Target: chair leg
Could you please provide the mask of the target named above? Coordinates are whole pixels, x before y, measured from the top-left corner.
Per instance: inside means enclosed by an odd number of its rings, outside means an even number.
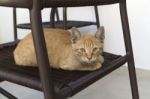
[[[30,17],[32,29],[33,40],[36,54],[37,58],[37,60],[39,68],[39,72],[42,85],[42,88],[44,93],[45,99],[56,99],[55,97],[54,88],[52,80],[51,70],[49,66],[49,64],[47,52],[44,36],[43,31],[42,24],[41,13],[40,4],[40,0],[33,0],[33,6],[30,10]]]
[[[16,13],[17,15],[16,8],[13,8],[13,23],[14,35],[14,41],[17,41],[18,38],[17,33],[17,18]]]
[[[65,7],[63,7],[63,17],[64,29],[67,29],[67,8]]]
[[[50,20],[51,24],[50,24],[52,28],[55,28],[55,16],[56,8],[52,8],[51,11],[50,16]]]
[[[135,67],[133,53],[131,41],[129,26],[127,13],[126,4],[125,0],[124,1],[120,3],[120,11],[122,24],[124,37],[126,49],[126,52],[129,53],[128,60],[127,58],[128,68],[129,74],[131,87],[132,93],[132,99],[139,99],[139,95],[138,90],[137,81]]]
[[[56,13],[55,11],[56,15],[57,21],[60,21],[59,15],[58,8],[56,8]]]
[[[97,28],[101,27],[100,26],[99,15],[98,11],[98,7],[96,6],[94,6],[95,13],[96,21]]]

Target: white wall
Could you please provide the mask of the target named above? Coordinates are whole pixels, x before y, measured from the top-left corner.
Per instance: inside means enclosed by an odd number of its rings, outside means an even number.
[[[9,41],[13,40],[12,37],[13,36],[12,31],[13,31],[12,24],[12,16],[11,18],[12,12],[11,13],[12,9],[8,8],[0,7],[0,13],[1,11],[0,18],[0,37],[1,35],[0,41],[2,43],[4,41]],[[6,37],[6,40],[5,39]]]
[[[150,69],[149,61],[150,57],[150,45],[148,44],[150,41],[150,32],[149,34],[150,28],[150,13],[148,9],[150,9],[149,5],[150,1],[146,0],[128,0],[127,4],[129,20],[133,45],[136,67],[140,68],[149,69]],[[118,4],[114,4],[116,5],[106,6],[100,6],[99,9],[100,21],[103,26],[105,26],[106,33],[105,46],[105,50],[114,53],[119,54],[123,54],[125,53],[124,46],[122,31],[121,23],[120,19],[119,8]],[[4,13],[0,15],[0,43],[8,41],[13,39],[12,30],[13,32],[12,23],[12,9],[8,8],[1,7],[0,10],[1,13],[3,12]],[[83,8],[69,8],[68,11],[68,19],[88,20],[93,21],[95,20],[94,12],[93,7],[85,7]],[[29,22],[28,11],[29,10],[19,9],[17,10],[18,14],[18,23],[27,22]],[[81,28],[79,29],[83,32],[95,32],[97,27],[93,26],[89,26],[91,27]],[[45,9],[42,13],[43,17],[43,21],[49,20],[49,9]],[[28,31],[22,30],[18,30],[19,34],[19,37],[22,38]],[[59,11],[62,17],[62,10],[60,7]]]

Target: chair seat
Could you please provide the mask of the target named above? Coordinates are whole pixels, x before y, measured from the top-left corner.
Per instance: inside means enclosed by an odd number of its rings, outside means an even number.
[[[75,7],[82,6],[92,6],[109,4],[119,3],[121,1],[119,0],[45,0],[44,5],[44,7],[73,7],[77,6]]]
[[[71,29],[73,26],[78,27],[80,27],[92,25],[96,25],[96,22],[84,21],[79,21],[67,20],[67,29]],[[31,29],[31,24],[29,23],[25,23],[23,24],[19,24],[18,23],[17,28],[26,29]],[[55,28],[62,28],[63,29],[64,28],[64,24],[63,21],[56,21],[55,24]],[[48,22],[43,22],[43,24],[42,24],[44,28],[51,28],[51,25],[50,24],[52,23]]]
[[[105,61],[102,68],[98,70],[89,72],[90,71],[69,71],[54,69],[52,69],[52,75],[54,83],[55,91],[63,96],[64,96],[68,97],[73,95],[86,87],[92,83],[96,81],[105,75],[109,73],[119,67],[126,62],[126,56],[122,57],[120,55],[116,55],[108,53],[104,53],[103,56],[105,57]],[[40,81],[38,69],[34,67],[25,67],[17,66],[14,61],[13,56],[13,50],[14,50],[16,46],[16,42],[15,42],[4,45],[0,45],[0,78],[9,81],[25,86],[39,90],[42,90],[41,82]]]
[[[45,8],[46,7],[73,7],[77,6],[75,7],[82,6],[91,6],[110,4],[118,3],[122,0],[41,0],[41,7]],[[32,6],[32,0],[0,0],[0,6],[16,7],[27,8],[31,8]]]
[[[32,7],[32,0],[0,0],[0,6],[14,7],[28,8]]]

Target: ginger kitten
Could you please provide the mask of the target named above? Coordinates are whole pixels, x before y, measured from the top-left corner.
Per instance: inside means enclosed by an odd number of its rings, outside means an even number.
[[[60,69],[69,70],[82,70],[89,71],[99,69],[104,61],[104,59],[102,55],[101,55],[103,51],[104,35],[104,27],[100,27],[95,34],[96,35],[81,35],[80,31],[77,28],[73,27],[72,30],[72,32],[68,32],[67,30],[57,29],[44,29],[44,35],[45,37],[48,54],[50,65],[51,67]],[[37,62],[36,58],[35,51],[33,44],[32,38],[32,34],[30,32],[30,34],[26,36],[23,40],[20,41],[16,48],[14,52],[14,57],[16,64],[18,64],[20,66],[33,66],[33,67],[37,66]]]

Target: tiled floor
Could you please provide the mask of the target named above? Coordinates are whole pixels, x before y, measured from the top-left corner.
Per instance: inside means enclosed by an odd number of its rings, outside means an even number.
[[[109,75],[100,80],[89,87],[76,95],[69,99],[132,99],[131,96],[130,86],[129,81],[127,69],[126,67],[122,67],[117,70],[113,72]],[[10,83],[11,82],[2,82],[0,85],[1,87],[5,88],[5,89],[13,94],[20,99],[44,99],[43,97],[43,93],[41,92],[36,91],[25,87]],[[138,84],[139,86],[140,99],[150,99],[150,71],[143,70],[139,69],[137,69]],[[4,97],[3,97],[0,93],[0,99],[8,99]]]

